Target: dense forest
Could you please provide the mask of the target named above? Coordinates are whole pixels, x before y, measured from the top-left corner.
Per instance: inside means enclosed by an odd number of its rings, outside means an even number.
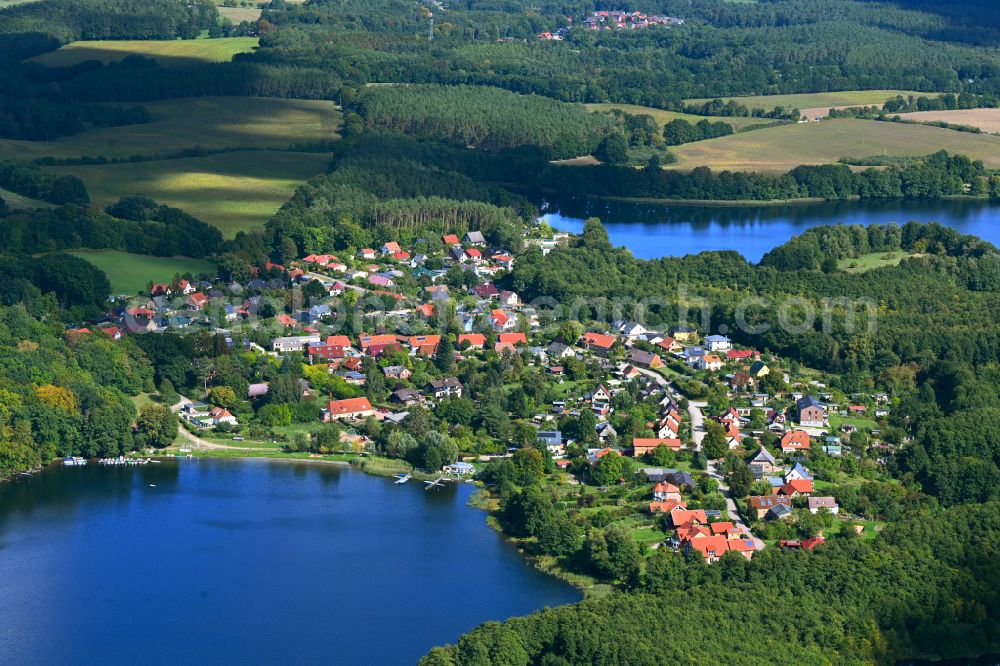
[[[462,637],[454,647],[435,649],[421,661],[422,666],[462,665],[728,663],[737,655],[740,664],[790,664],[891,663],[914,658],[960,659],[996,650],[999,628],[989,611],[997,604],[996,542],[1000,532],[1000,505],[994,503],[912,513],[888,528],[874,543],[841,538],[812,553],[767,550],[748,562],[736,553],[728,553],[719,564],[710,565],[663,550],[652,557],[643,592],[621,594],[545,611],[503,623],[489,622]]]
[[[39,298],[26,309],[24,305],[0,308],[0,372],[5,388],[0,395],[0,476],[7,476],[9,472],[36,467],[44,460],[67,455],[114,456],[137,448],[172,441],[177,431],[177,421],[165,406],[150,405],[138,412],[130,397],[152,388],[152,367],[146,355],[129,340],[115,342],[100,334],[78,337],[69,342],[56,335],[58,330],[36,318],[58,316],[56,305]]]

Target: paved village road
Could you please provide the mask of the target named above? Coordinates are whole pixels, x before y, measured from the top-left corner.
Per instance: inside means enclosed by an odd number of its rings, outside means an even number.
[[[719,489],[725,498],[730,519],[735,526],[749,532],[749,529],[742,520],[736,504],[730,494],[729,488],[724,479],[718,472],[715,461],[709,461],[707,465],[707,474],[718,482]],[[703,408],[707,407],[707,403],[703,401],[688,401],[688,412],[691,422],[692,438],[695,444],[695,450],[700,450],[702,442],[705,436]],[[648,370],[637,368],[639,372],[653,379],[658,384],[663,387],[677,400],[678,392],[661,374]],[[763,549],[764,544],[758,540],[758,549]]]

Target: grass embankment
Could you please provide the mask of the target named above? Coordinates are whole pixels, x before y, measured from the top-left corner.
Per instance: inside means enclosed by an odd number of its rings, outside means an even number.
[[[828,417],[831,429],[838,430],[843,424],[851,425],[861,430],[870,430],[878,428],[878,424],[873,418],[858,416],[842,416],[838,414],[830,414]]]
[[[881,105],[887,100],[898,95],[907,96],[934,95],[934,93],[923,93],[912,91],[885,89],[865,90],[757,96],[729,97],[721,97],[725,100],[733,100],[751,109],[758,108],[769,110],[782,106],[788,109],[797,108],[810,118],[816,115],[826,115],[830,108],[850,106],[864,106]],[[686,100],[690,103],[703,103],[711,100],[710,98]]]
[[[83,40],[69,43],[57,50],[34,57],[28,60],[49,67],[66,67],[89,61],[97,61],[105,63],[121,60],[131,55],[153,59],[163,66],[177,66],[203,62],[225,62],[231,60],[234,54],[252,51],[258,44],[258,39],[253,37],[221,38],[185,40]]]
[[[53,167],[48,169],[56,173],[77,175],[84,181],[94,203],[103,206],[113,203],[125,194],[138,194],[150,197],[160,203],[179,208],[218,228],[229,238],[239,231],[260,228],[290,197],[296,188],[307,179],[324,171],[329,158],[329,154],[257,151],[224,153],[204,157],[125,164],[89,166]]]
[[[1000,168],[1000,136],[966,133],[931,126],[851,119],[830,119],[816,123],[796,123],[682,145],[671,149],[679,160],[668,168],[688,170],[698,166],[708,166],[716,170],[784,172],[800,165],[833,163],[842,157],[875,155],[904,156],[926,155],[942,150],[982,160],[987,167]]]
[[[0,153],[15,156],[19,159],[102,157],[110,159],[127,159],[137,155],[146,158],[176,155],[186,149],[220,150],[285,149],[297,144],[337,140],[342,114],[331,101],[217,96],[200,98],[186,98],[140,103],[150,112],[151,122],[120,127],[96,128],[77,134],[48,141],[0,140]]]
[[[773,119],[742,117],[703,116],[659,109],[651,107],[627,104],[595,103],[584,105],[588,110],[610,113],[614,108],[630,114],[639,115],[643,114],[652,116],[657,123],[662,127],[668,122],[678,119],[682,119],[692,123],[696,123],[701,120],[708,120],[713,122],[720,121],[732,125],[737,132],[750,127],[775,123]]]
[[[892,252],[878,252],[866,254],[857,257],[841,259],[838,263],[838,268],[849,273],[862,273],[875,268],[890,266],[895,266],[905,259],[920,256],[918,253],[908,253],[901,251],[894,251]]]
[[[113,250],[101,250],[79,249],[69,253],[84,259],[102,270],[108,276],[114,294],[134,294],[144,289],[149,282],[168,282],[177,274],[189,273],[194,274],[215,272],[215,265],[208,260],[179,257],[158,257],[134,254]]]

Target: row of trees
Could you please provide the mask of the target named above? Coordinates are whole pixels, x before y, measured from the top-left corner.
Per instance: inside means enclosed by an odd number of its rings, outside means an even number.
[[[117,249],[139,254],[198,257],[213,255],[222,247],[222,236],[218,230],[178,209],[160,205],[148,198],[128,196],[109,208],[107,212],[71,204],[54,208],[2,211],[0,215],[6,232],[0,236],[0,251],[15,254],[30,254],[77,248]]]

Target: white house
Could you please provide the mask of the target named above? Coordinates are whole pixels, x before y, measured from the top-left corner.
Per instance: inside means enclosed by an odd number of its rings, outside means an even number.
[[[717,352],[718,351],[729,351],[732,347],[731,340],[727,337],[723,335],[710,335],[705,338],[705,344],[709,351]]]

